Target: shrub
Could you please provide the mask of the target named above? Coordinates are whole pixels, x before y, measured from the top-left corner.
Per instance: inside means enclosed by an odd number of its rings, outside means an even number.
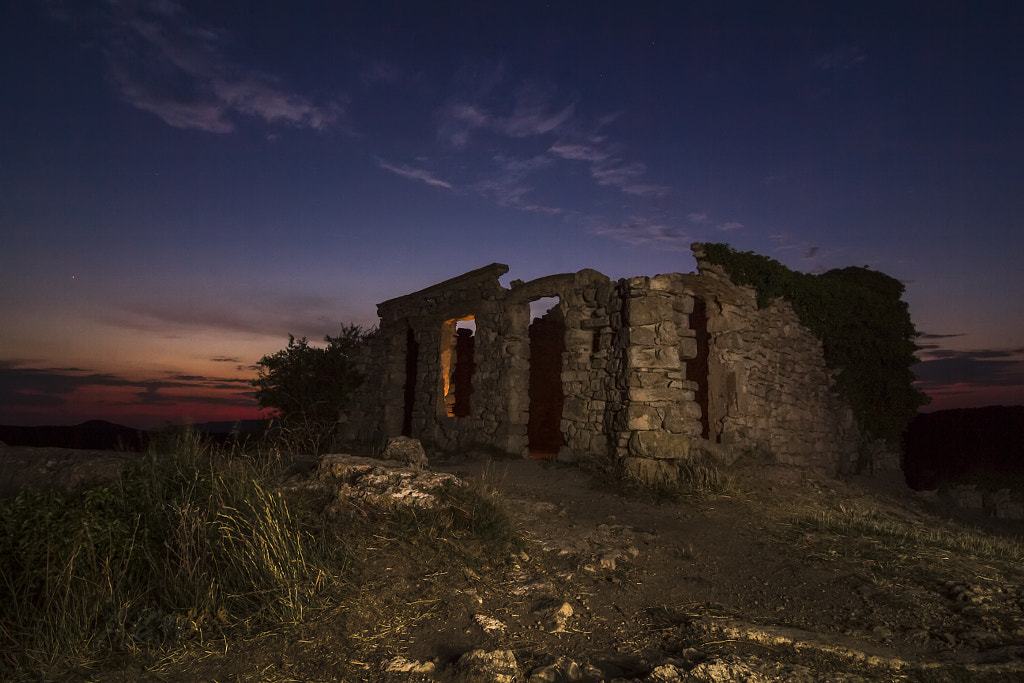
[[[374,333],[353,325],[343,327],[337,336],[325,336],[326,347],[311,346],[305,337],[297,339],[290,334],[287,347],[271,355],[264,356],[259,362],[258,378],[253,381],[257,399],[262,407],[272,410],[278,419],[276,429],[293,442],[302,443],[311,453],[318,454],[332,443],[339,411],[363,380],[354,367],[353,358],[358,348]]]

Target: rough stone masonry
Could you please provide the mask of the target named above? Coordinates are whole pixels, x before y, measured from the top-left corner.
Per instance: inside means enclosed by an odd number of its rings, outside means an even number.
[[[617,280],[590,269],[501,286],[499,279],[509,268],[496,263],[378,305],[379,331],[355,361],[366,380],[338,422],[341,440],[380,443],[391,436],[417,437],[431,451],[472,450],[614,466],[647,484],[675,479],[684,460],[708,455],[730,461],[747,453],[828,473],[899,468],[898,453],[882,444],[866,444],[850,408],[833,389],[834,372],[826,366],[820,341],[800,323],[791,306],[781,299],[759,310],[753,288],[735,285],[720,267],[708,262],[701,243],[692,244],[699,274],[668,274]],[[531,302],[546,298],[558,301],[546,313],[531,320]]]

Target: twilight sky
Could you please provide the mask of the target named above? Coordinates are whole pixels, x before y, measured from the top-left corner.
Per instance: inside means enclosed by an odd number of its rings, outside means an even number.
[[[615,277],[694,271],[691,241],[728,242],[808,272],[864,264],[900,279],[924,348],[917,373],[936,408],[1024,403],[1024,6],[1017,2],[871,2],[434,2],[26,0],[0,5],[0,424],[70,424],[97,417],[134,426],[257,416],[249,384],[257,359],[286,345],[288,332],[318,340],[346,323],[375,324],[375,304],[497,260],[512,267],[504,282],[591,267]]]

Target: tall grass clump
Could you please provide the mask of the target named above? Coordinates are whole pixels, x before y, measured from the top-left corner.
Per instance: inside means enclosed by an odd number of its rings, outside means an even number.
[[[116,482],[74,494],[27,490],[0,504],[0,679],[32,672],[53,672],[85,659],[188,639],[202,638],[234,628],[258,627],[261,623],[294,621],[324,602],[332,588],[324,544],[302,520],[295,503],[277,490],[275,477],[281,470],[271,461],[216,449],[193,432],[182,432],[158,444]]]

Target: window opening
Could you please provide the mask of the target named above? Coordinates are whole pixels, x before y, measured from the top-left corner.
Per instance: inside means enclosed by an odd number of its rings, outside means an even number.
[[[707,309],[705,300],[695,296],[693,310],[689,317],[690,327],[695,332],[697,352],[694,358],[686,360],[686,378],[697,383],[697,388],[695,392],[695,399],[701,410],[702,439],[710,440],[709,391],[709,335],[707,327]]]
[[[562,358],[565,347],[565,323],[557,298],[549,297],[531,303],[532,322],[529,328],[530,347],[529,392],[529,407],[527,432],[530,456],[535,458],[554,459],[564,442],[561,430],[561,420],[564,400],[561,380]]]
[[[442,352],[442,373],[444,380],[444,397],[446,412],[449,417],[467,417],[470,413],[470,396],[472,392],[472,377],[475,364],[474,358],[475,344],[475,320],[473,316],[467,316],[462,318],[445,321],[444,330],[450,337]]]
[[[405,378],[404,393],[404,406],[402,436],[412,437],[412,422],[416,390],[416,379],[418,368],[419,345],[416,339],[413,329],[411,327],[407,329]]]

